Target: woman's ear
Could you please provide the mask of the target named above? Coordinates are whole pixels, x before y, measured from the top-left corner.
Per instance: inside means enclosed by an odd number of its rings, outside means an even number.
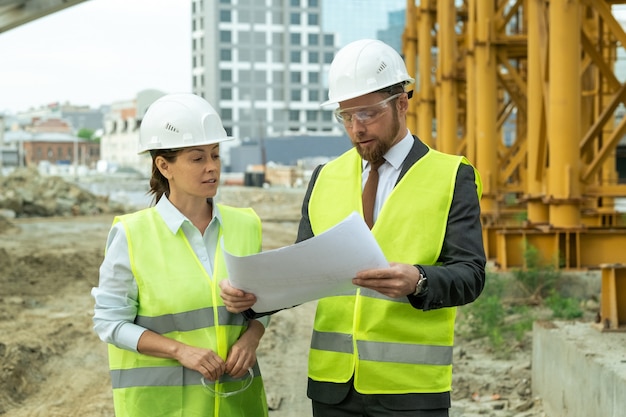
[[[161,174],[167,179],[171,179],[170,165],[168,161],[163,157],[161,156],[157,156],[154,161],[155,165]]]

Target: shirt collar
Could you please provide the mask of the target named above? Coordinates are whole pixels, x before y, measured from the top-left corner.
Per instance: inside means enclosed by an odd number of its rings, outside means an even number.
[[[191,223],[169,200],[164,193],[155,206],[155,208],[165,222],[167,226],[173,234],[176,234],[185,222]],[[221,225],[221,216],[218,208],[213,199],[213,218],[211,221],[217,220]]]
[[[385,161],[389,163],[394,169],[399,170],[401,167],[403,162],[409,153],[414,143],[413,137],[408,128],[407,132],[404,138],[394,145],[384,156]],[[363,160],[363,170],[370,163],[367,161]]]

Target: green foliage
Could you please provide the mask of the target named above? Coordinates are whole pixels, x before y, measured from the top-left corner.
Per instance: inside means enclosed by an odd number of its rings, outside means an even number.
[[[87,128],[82,128],[78,131],[77,136],[88,141],[98,143],[100,142],[100,138],[95,136],[95,131]]]
[[[545,303],[552,311],[553,317],[568,320],[579,318],[583,316],[583,312],[579,305],[579,301],[573,298],[563,297],[554,291],[550,296],[545,299]]]
[[[519,286],[527,297],[504,299],[504,293],[509,283],[501,274],[487,273],[486,284],[482,294],[472,303],[460,308],[463,314],[459,331],[461,335],[471,339],[486,338],[497,357],[508,357],[531,330],[533,322],[539,318],[546,318],[544,306],[550,309],[553,318],[572,320],[582,317],[583,313],[577,300],[559,295],[555,289],[560,278],[560,273],[553,265],[542,265],[537,249],[531,246],[524,254],[527,268],[513,271],[513,279]]]
[[[481,338],[486,338],[497,357],[507,357],[511,354],[514,347],[510,342],[514,340],[518,342],[522,340],[524,336],[532,327],[533,317],[526,308],[518,306],[508,306],[502,302],[506,282],[500,275],[488,273],[485,287],[481,296],[472,303],[461,308],[466,315],[464,321],[464,336],[472,339]],[[511,316],[515,320],[508,320]]]
[[[524,292],[533,299],[541,300],[547,296],[553,289],[557,283],[560,277],[560,271],[554,265],[554,263],[543,263],[541,259],[540,253],[536,247],[528,245],[524,254],[525,264],[525,268],[516,269],[513,272],[514,277]]]

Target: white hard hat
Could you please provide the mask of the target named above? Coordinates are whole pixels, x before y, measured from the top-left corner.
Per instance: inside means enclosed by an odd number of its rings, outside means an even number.
[[[403,60],[396,50],[379,40],[364,39],[352,42],[339,50],[331,64],[329,72],[329,100],[325,101],[321,106],[337,103],[373,92],[398,84],[411,84],[415,82],[414,78],[410,77]]]
[[[148,108],[141,123],[138,154],[152,150],[163,149],[174,149],[186,147],[212,144],[234,139],[227,135],[219,116],[213,107],[204,99],[199,96],[189,93],[167,94],[158,99]]]

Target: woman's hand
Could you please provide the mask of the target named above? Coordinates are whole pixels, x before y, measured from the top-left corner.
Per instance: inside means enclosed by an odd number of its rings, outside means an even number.
[[[162,358],[175,359],[183,366],[190,369],[195,370],[202,374],[205,379],[212,381],[216,381],[220,376],[224,374],[226,367],[224,360],[212,350],[188,345],[161,335],[149,330],[145,330],[142,334],[138,342],[137,349],[140,353]]]
[[[226,361],[225,372],[235,378],[240,378],[246,375],[249,368],[253,367],[256,362],[256,350],[265,331],[264,326],[256,320],[250,320],[248,328],[234,344],[231,348]]]

